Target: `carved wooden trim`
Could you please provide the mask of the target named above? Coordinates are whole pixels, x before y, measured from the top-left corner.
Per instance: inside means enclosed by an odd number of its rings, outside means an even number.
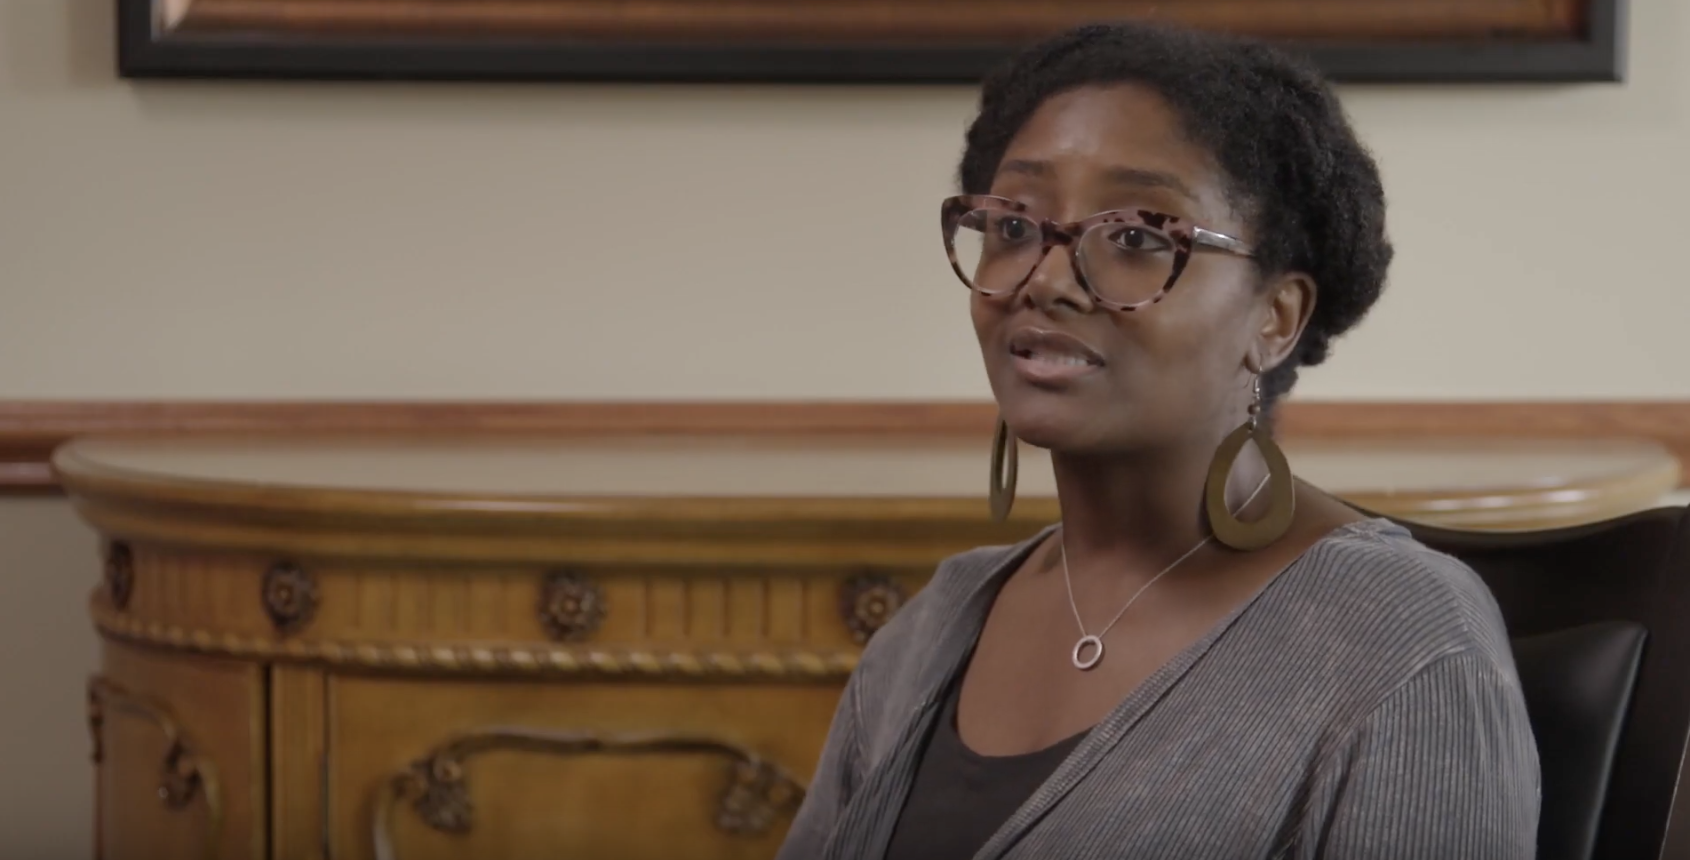
[[[862,574],[845,581],[840,589],[840,611],[842,619],[858,644],[864,644],[900,610],[908,597],[900,584],[890,577],[872,574]]]
[[[307,571],[293,563],[279,562],[268,569],[262,578],[261,597],[265,611],[278,633],[285,635],[294,634],[305,628],[315,616],[320,598],[315,578]]]
[[[445,833],[465,833],[473,828],[474,808],[469,792],[467,764],[472,757],[491,751],[519,751],[562,757],[585,755],[709,755],[728,758],[733,766],[727,785],[718,801],[715,822],[720,830],[735,836],[757,836],[767,833],[779,817],[795,812],[806,791],[790,772],[740,747],[712,739],[683,736],[603,737],[592,734],[521,728],[496,728],[466,733],[444,742],[378,787],[374,804],[373,832],[376,860],[396,860],[391,833],[391,817],[398,802],[407,801],[429,827]]]
[[[97,676],[89,679],[87,686],[89,727],[93,742],[93,761],[97,766],[104,761],[103,731],[109,711],[121,711],[143,718],[157,727],[166,739],[166,752],[161,762],[157,796],[168,810],[182,810],[191,805],[196,798],[203,797],[207,811],[207,824],[201,855],[208,860],[217,858],[223,818],[221,791],[215,764],[197,755],[170,709],[152,698],[133,693],[108,679]]]
[[[542,585],[538,613],[541,624],[555,641],[578,642],[587,639],[598,629],[606,614],[607,604],[602,589],[592,580],[584,575],[571,571],[561,571],[548,574]]]
[[[86,718],[90,736],[91,745],[90,762],[97,766],[102,763],[104,759],[103,732],[105,720],[105,698],[101,695],[94,679],[90,679],[86,688]]]
[[[627,676],[686,679],[706,677],[788,680],[833,680],[846,678],[858,662],[856,651],[772,650],[748,651],[709,650],[671,651],[592,647],[316,641],[235,634],[142,620],[115,611],[96,595],[89,609],[96,628],[102,635],[118,640],[212,655],[271,661],[305,661],[344,667],[437,673],[504,673],[509,674]]]
[[[611,433],[620,435],[669,433],[759,435],[888,434],[990,438],[996,409],[988,402],[784,402],[508,403],[58,402],[0,401],[0,493],[41,492],[57,489],[49,458],[58,445],[80,435],[177,435],[181,434],[419,436],[561,436]],[[1292,402],[1281,406],[1277,429],[1287,439],[1526,439],[1637,438],[1657,441],[1690,465],[1690,401],[1581,402]]]
[[[119,541],[112,541],[107,545],[103,567],[103,583],[112,606],[121,611],[127,608],[133,593],[135,575],[133,551],[127,543]]]

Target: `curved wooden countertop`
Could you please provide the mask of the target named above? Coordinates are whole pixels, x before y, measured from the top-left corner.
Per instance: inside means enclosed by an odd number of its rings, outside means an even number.
[[[1023,446],[1019,500],[1010,523],[991,523],[984,504],[988,440],[971,438],[873,437],[744,437],[653,435],[538,439],[436,438],[408,439],[210,437],[78,440],[59,449],[54,467],[86,517],[101,531],[135,537],[336,555],[505,559],[575,558],[630,562],[627,535],[647,535],[650,560],[768,557],[794,561],[794,552],[824,556],[833,542],[867,540],[906,562],[938,543],[1002,541],[1022,535],[1059,517],[1046,452]],[[1678,483],[1679,463],[1661,447],[1646,441],[1418,441],[1304,442],[1286,448],[1295,471],[1306,480],[1372,512],[1456,528],[1485,529],[1543,528],[1608,518],[1652,506]]]

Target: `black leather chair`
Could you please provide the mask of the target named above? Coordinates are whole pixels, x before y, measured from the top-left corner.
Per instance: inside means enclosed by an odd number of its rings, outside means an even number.
[[[1690,860],[1690,802],[1675,802],[1690,724],[1690,510],[1664,508],[1587,526],[1525,533],[1458,532],[1405,523],[1422,542],[1460,558],[1478,571],[1495,594],[1508,625],[1539,750],[1543,777],[1543,802],[1539,841],[1539,860]]]

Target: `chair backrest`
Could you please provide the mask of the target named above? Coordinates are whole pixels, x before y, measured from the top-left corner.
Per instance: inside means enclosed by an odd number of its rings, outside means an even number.
[[[1647,632],[1635,623],[1609,621],[1534,636],[1514,638],[1513,651],[1540,758],[1542,789],[1537,860],[1592,860],[1614,764],[1640,667]]]
[[[1541,662],[1531,648],[1556,650],[1540,638],[1610,621],[1642,628],[1642,654],[1629,709],[1624,712],[1604,803],[1598,793],[1600,820],[1591,857],[1597,860],[1639,860],[1643,858],[1690,858],[1690,834],[1682,822],[1690,803],[1673,812],[1690,724],[1690,519],[1685,508],[1662,508],[1589,525],[1537,532],[1507,533],[1463,532],[1405,523],[1421,542],[1462,559],[1481,575],[1495,595],[1518,649],[1536,679],[1525,683],[1541,682]],[[1572,647],[1560,642],[1561,657],[1589,652],[1593,645]],[[1528,699],[1528,707],[1547,701],[1542,685]],[[1546,811],[1551,800],[1546,783]]]

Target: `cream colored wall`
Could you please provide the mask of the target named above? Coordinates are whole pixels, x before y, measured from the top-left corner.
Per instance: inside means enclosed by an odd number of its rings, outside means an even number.
[[[6,311],[0,318],[0,397],[917,398],[986,396],[963,305],[937,247],[935,201],[946,191],[972,96],[966,88],[633,88],[125,83],[113,80],[108,0],[5,0],[0,6],[0,243]],[[1383,306],[1322,371],[1309,374],[1304,395],[1342,398],[1682,397],[1690,394],[1682,201],[1690,198],[1690,71],[1679,47],[1690,42],[1690,14],[1681,2],[1635,2],[1633,78],[1627,86],[1350,89],[1346,101],[1384,164],[1401,259]]]
[[[110,0],[0,0],[0,397],[918,398],[986,396],[963,313],[964,292],[950,281],[936,247],[935,201],[946,189],[972,95],[966,89],[634,88],[122,83],[112,78]],[[1682,267],[1690,146],[1690,13],[1671,0],[1635,2],[1632,80],[1627,86],[1348,89],[1345,101],[1384,163],[1401,263],[1379,313],[1341,346],[1333,365],[1307,375],[1303,395],[1335,398],[1690,397],[1690,340],[1681,335],[1690,295]],[[14,777],[0,781],[3,847],[86,850],[89,790],[80,684],[94,654],[81,603],[97,572],[92,538],[60,500],[0,500],[0,757]]]

